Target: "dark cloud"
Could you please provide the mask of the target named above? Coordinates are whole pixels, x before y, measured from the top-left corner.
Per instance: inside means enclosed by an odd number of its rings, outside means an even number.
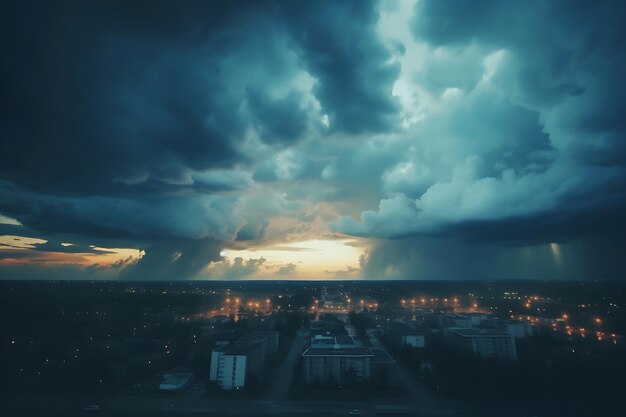
[[[362,275],[369,279],[409,279],[428,280],[451,279],[455,280],[478,279],[494,280],[505,279],[579,280],[588,279],[623,279],[625,268],[622,258],[623,246],[620,239],[611,238],[601,235],[591,235],[581,238],[570,239],[564,242],[533,243],[521,245],[506,245],[490,242],[466,242],[454,237],[412,237],[395,240],[377,241],[362,260]]]
[[[253,88],[249,88],[247,94],[247,102],[254,117],[254,122],[258,127],[261,136],[263,140],[270,143],[297,140],[303,137],[308,123],[308,114],[302,107],[302,95],[296,92],[292,92],[284,97],[273,99],[269,97],[265,94]]]
[[[219,242],[209,239],[196,240],[190,239],[170,239],[165,241],[158,241],[146,247],[144,256],[137,262],[122,270],[121,278],[137,280],[174,280],[192,278],[210,263],[220,259],[220,252],[223,248]]]
[[[169,279],[201,276],[206,270],[220,276],[245,277],[258,273],[263,262],[243,259],[220,263],[219,250],[230,245],[271,244],[333,232],[405,241],[377,241],[361,271],[364,276],[406,277],[414,267],[421,277],[499,276],[508,262],[521,276],[563,277],[593,270],[594,262],[611,266],[605,272],[624,270],[613,255],[601,256],[606,241],[623,249],[619,236],[626,228],[620,214],[626,203],[626,124],[620,100],[626,95],[625,6],[620,1],[527,1],[523,8],[506,1],[421,0],[413,7],[407,2],[344,1],[308,2],[270,1],[105,2],[4,2],[0,8],[3,62],[0,74],[3,96],[0,102],[0,213],[24,225],[0,224],[0,234],[44,239],[23,257],[68,256],[67,273],[109,276],[101,265],[88,270],[81,265],[80,253],[96,255],[100,248],[133,248],[146,251],[141,260],[123,259],[113,267],[122,278]],[[444,264],[446,246],[461,264],[468,260],[465,272]],[[556,270],[549,243],[562,244],[562,265]],[[10,273],[32,278],[41,271],[13,265]],[[525,263],[522,248],[537,258],[536,267]],[[280,267],[278,274],[293,274],[295,264]],[[354,269],[328,272],[352,277]]]
[[[489,239],[489,231],[497,228],[471,228],[473,224],[506,223],[505,232],[496,231],[493,240],[499,240],[504,233],[512,240],[530,223],[563,227],[563,217],[572,220],[565,228],[580,230],[588,213],[614,209],[624,204],[623,182],[626,178],[622,162],[626,156],[623,139],[626,129],[615,102],[625,84],[626,60],[618,47],[624,40],[625,7],[619,2],[606,1],[591,5],[585,2],[529,2],[521,11],[509,2],[493,1],[464,2],[452,1],[421,1],[416,4],[411,25],[414,40],[421,45],[426,63],[408,72],[410,81],[428,92],[419,96],[431,101],[428,114],[406,134],[404,155],[382,175],[385,194],[375,210],[363,210],[358,219],[347,215],[332,225],[334,230],[357,235],[395,237],[416,234],[450,234],[460,229],[476,231],[474,238]]]
[[[169,5],[142,8],[137,5],[100,3],[89,6],[76,2],[56,4],[31,4],[25,3],[4,3],[2,37],[6,47],[2,74],[4,97],[2,101],[2,144],[0,176],[36,190],[103,193],[115,188],[115,179],[129,180],[146,175],[167,181],[179,179],[187,166],[199,169],[228,165],[236,159],[235,138],[242,128],[235,110],[238,101],[221,90],[220,69],[214,62],[211,49],[204,46],[226,25],[228,12],[225,8],[215,7],[199,11],[184,7],[175,10]]]
[[[399,105],[391,95],[391,90],[399,71],[399,65],[391,61],[391,55],[380,40],[376,32],[376,24],[378,20],[378,12],[374,1],[369,1],[299,3],[281,2],[281,8],[283,12],[298,54],[304,62],[308,70],[318,80],[314,90],[315,95],[322,105],[322,111],[328,114],[331,129],[352,133],[375,132],[387,132],[397,128]]]

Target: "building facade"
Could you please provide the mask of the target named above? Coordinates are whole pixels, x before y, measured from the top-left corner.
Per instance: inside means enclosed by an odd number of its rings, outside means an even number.
[[[483,358],[496,358],[506,360],[517,360],[515,341],[513,336],[500,330],[490,329],[481,329],[453,328],[447,330],[447,336],[458,345],[473,352],[475,354]]]
[[[371,349],[362,347],[344,348],[316,348],[310,347],[302,354],[303,362],[304,379],[306,383],[324,382],[330,379],[340,382],[353,376],[358,381],[362,381],[370,377],[370,361],[374,356]]]

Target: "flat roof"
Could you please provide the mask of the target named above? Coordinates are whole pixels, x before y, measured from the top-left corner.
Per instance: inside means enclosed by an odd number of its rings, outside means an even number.
[[[224,352],[230,349],[231,348],[231,344],[225,344],[223,345],[216,346],[211,350],[213,351],[220,352]]]
[[[464,337],[485,337],[483,336],[492,337],[512,337],[511,335],[503,331],[491,329],[486,329],[464,328],[450,328],[449,331]]]
[[[230,348],[225,351],[224,355],[244,355],[259,348],[262,344],[259,342],[253,342],[249,343],[236,343],[228,346]]]
[[[191,379],[194,375],[193,373],[176,373],[169,377],[164,379],[161,383],[161,385],[180,385],[185,383]]]
[[[460,319],[469,320],[469,317],[466,317],[461,314],[446,314],[445,316],[446,318],[455,319]]]
[[[372,363],[395,363],[395,361],[385,350],[376,348],[372,348],[370,349],[374,356],[371,360]]]
[[[309,347],[302,355],[303,357],[320,356],[350,356],[363,357],[367,356],[372,357],[374,356],[371,349],[363,347],[347,348],[315,348]]]
[[[497,320],[492,320],[491,322],[495,324],[502,324],[521,325],[530,325],[530,322],[526,321],[511,320],[505,319],[499,319]]]
[[[335,344],[335,342],[334,338],[319,338],[317,339],[313,339],[311,340],[312,344],[316,344],[331,345]]]
[[[336,336],[335,339],[336,343],[342,345],[353,345],[355,344],[354,340],[352,336]]]

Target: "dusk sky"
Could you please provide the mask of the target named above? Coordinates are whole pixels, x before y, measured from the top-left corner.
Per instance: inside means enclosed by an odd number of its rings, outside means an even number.
[[[623,103],[626,96],[626,4],[622,1],[531,0],[522,2],[477,0],[361,1],[100,1],[2,2],[0,9],[2,49],[0,116],[0,279],[226,279],[626,279],[626,116]]]

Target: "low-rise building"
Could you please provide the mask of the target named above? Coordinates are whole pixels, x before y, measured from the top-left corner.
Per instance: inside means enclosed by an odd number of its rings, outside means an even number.
[[[332,379],[339,382],[353,375],[357,381],[362,381],[370,377],[370,360],[375,356],[371,349],[363,347],[341,348],[319,348],[309,347],[302,355],[303,360],[304,380],[308,383],[322,382]]]
[[[240,389],[246,386],[246,376],[257,374],[262,370],[263,364],[263,353],[264,351],[262,343],[254,342],[250,343],[236,343],[228,346],[219,356],[219,360],[217,370],[217,382],[219,387],[224,390]]]
[[[448,314],[450,315],[445,315],[444,320],[444,327],[449,328],[469,328],[473,327],[472,319],[470,317],[466,317],[461,315],[453,314]]]
[[[425,348],[425,337],[423,333],[411,327],[405,323],[396,321],[389,324],[385,329],[385,335],[390,342],[398,346],[409,346],[417,348]]]
[[[192,383],[194,378],[194,374],[189,372],[177,372],[175,373],[167,373],[163,375],[164,379],[159,385],[159,389],[163,391],[180,391],[186,388]]]
[[[210,381],[216,381],[219,387],[226,390],[245,388],[246,376],[258,374],[262,370],[266,357],[278,350],[279,337],[278,332],[272,331],[256,331],[247,334],[238,339],[235,343],[218,345],[212,350],[209,377]]]
[[[490,319],[485,322],[486,327],[497,329],[505,332],[517,338],[524,338],[532,335],[533,331],[531,323],[526,321],[508,320],[494,319]]]
[[[310,347],[315,348],[351,348],[356,346],[354,339],[350,336],[344,335],[322,335],[318,334],[311,337],[310,342]]]
[[[483,322],[489,318],[489,314],[480,312],[469,312],[467,313],[462,313],[458,314],[458,316],[470,319],[472,327],[477,327],[481,325]]]
[[[263,356],[266,357],[271,354],[276,352],[278,350],[279,340],[279,333],[276,331],[253,331],[255,332],[248,333],[237,340],[237,343],[253,343],[257,342],[262,344],[263,352]]]
[[[453,341],[460,346],[473,352],[477,355],[484,358],[496,358],[510,360],[517,360],[515,341],[513,336],[503,331],[494,329],[455,328],[447,329],[446,335]]]
[[[230,344],[226,343],[222,342],[218,342],[215,348],[212,350],[209,377],[210,381],[217,381],[217,378],[220,358],[223,353],[228,350]]]

